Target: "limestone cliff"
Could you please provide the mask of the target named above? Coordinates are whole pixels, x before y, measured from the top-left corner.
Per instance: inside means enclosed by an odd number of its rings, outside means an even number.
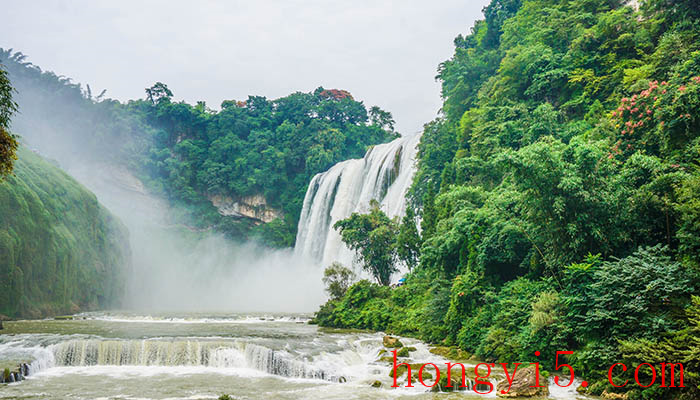
[[[209,199],[221,215],[239,218],[246,218],[254,220],[257,224],[264,223],[268,223],[277,218],[282,218],[283,216],[281,211],[272,208],[268,206],[265,197],[261,195],[244,196],[236,199],[228,196],[216,195],[210,195]]]

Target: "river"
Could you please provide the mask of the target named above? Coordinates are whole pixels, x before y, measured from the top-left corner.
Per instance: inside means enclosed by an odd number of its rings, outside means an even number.
[[[81,313],[70,320],[7,321],[0,337],[0,366],[15,366],[20,362],[30,363],[30,374],[24,381],[0,386],[0,399],[215,399],[226,393],[237,399],[476,399],[495,396],[480,396],[472,393],[436,394],[419,385],[413,388],[390,388],[390,364],[378,360],[383,337],[381,333],[327,330],[308,324],[309,314],[262,314],[186,313],[139,315],[131,313],[105,313]],[[445,362],[442,358],[431,353],[425,344],[409,338],[401,338],[405,345],[417,347],[410,355],[415,362]],[[553,391],[549,398],[577,398],[572,391],[558,391],[550,386]],[[379,380],[384,386],[376,389],[370,385]]]

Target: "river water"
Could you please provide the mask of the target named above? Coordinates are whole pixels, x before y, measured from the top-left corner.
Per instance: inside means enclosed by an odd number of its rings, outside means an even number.
[[[391,389],[390,364],[378,360],[384,335],[377,333],[327,330],[308,324],[309,316],[300,314],[213,314],[191,313],[140,315],[128,313],[84,313],[71,320],[41,320],[6,322],[0,338],[0,366],[15,366],[20,362],[30,363],[30,375],[25,381],[0,386],[0,399],[215,399],[226,393],[237,399],[476,399],[495,396],[480,396],[473,393],[435,394],[422,387]],[[404,344],[418,348],[411,355],[414,362],[446,362],[442,358],[430,353],[427,346],[415,340],[403,338]],[[561,391],[552,393],[551,398],[577,398],[573,392]],[[370,387],[375,380],[383,383],[381,388]]]

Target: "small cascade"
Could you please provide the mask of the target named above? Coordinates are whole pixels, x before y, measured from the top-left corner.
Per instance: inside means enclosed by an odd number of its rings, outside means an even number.
[[[336,382],[344,381],[344,378],[336,375],[330,371],[314,367],[310,360],[297,360],[292,358],[290,354],[284,351],[275,351],[262,346],[251,344],[245,345],[245,357],[250,366],[254,368],[274,375],[297,378],[317,379]]]
[[[364,213],[369,211],[371,199],[379,202],[383,211],[390,217],[402,216],[405,211],[406,201],[405,196],[411,184],[416,167],[415,162],[420,134],[409,137],[401,137],[391,142],[375,146],[369,149],[363,159],[348,160],[335,165],[325,172],[316,175],[312,180],[306,192],[298,227],[295,252],[326,266],[335,261],[350,265],[353,259],[353,254],[342,242],[338,233],[333,227],[334,222],[348,217],[354,212]]]
[[[344,378],[330,368],[322,368],[314,365],[314,359],[294,355],[284,350],[273,350],[257,344],[240,342],[196,341],[128,340],[109,340],[88,339],[65,341],[48,347],[45,355],[36,359],[28,368],[34,373],[46,368],[58,366],[95,366],[99,365],[120,366],[197,366],[217,368],[251,368],[274,375],[292,378],[315,379],[337,382],[343,382]]]

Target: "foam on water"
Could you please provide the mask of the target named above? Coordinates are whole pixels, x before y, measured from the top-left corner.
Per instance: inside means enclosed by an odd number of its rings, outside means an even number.
[[[215,317],[193,318],[171,317],[140,315],[105,315],[79,314],[76,318],[101,321],[129,323],[177,324],[257,324],[263,322],[288,322],[307,323],[310,319],[309,317],[293,316],[275,316],[269,315],[251,316],[229,317]]]

